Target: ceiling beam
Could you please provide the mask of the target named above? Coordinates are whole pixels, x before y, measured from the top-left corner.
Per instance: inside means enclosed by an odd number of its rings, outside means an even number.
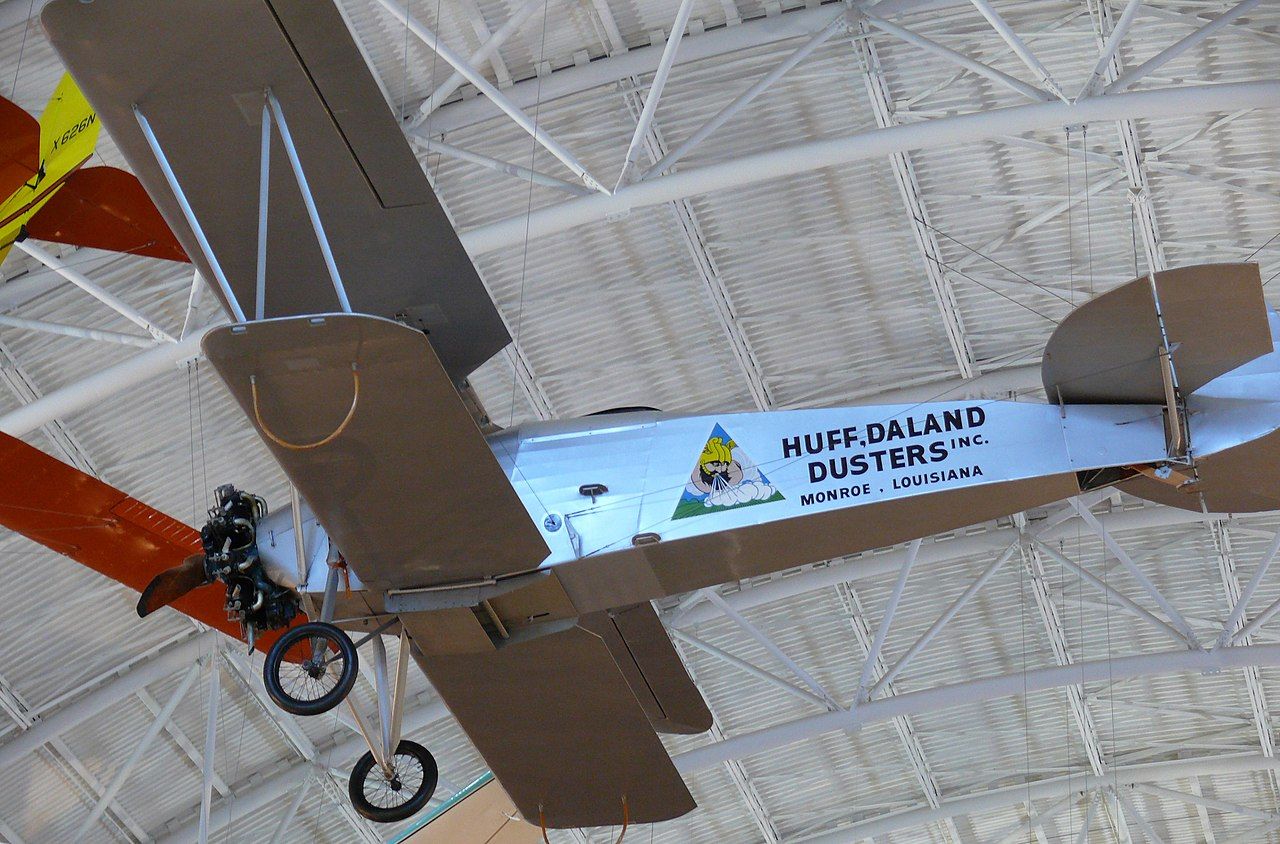
[[[922,267],[940,315],[945,336],[961,378],[972,379],[980,370],[970,344],[941,249],[917,180],[914,163],[909,153],[897,150],[888,157],[907,215],[907,222],[922,263]],[[878,125],[883,129],[900,125],[888,84],[881,67],[879,55],[866,20],[859,20],[852,44],[862,60],[864,85]]]
[[[581,197],[470,229],[460,234],[463,245],[474,256],[592,223],[624,219],[631,210],[787,177],[857,161],[887,157],[896,152],[942,148],[1041,129],[1059,129],[1063,126],[1126,119],[1151,119],[1254,108],[1274,108],[1280,105],[1280,79],[1207,85],[1178,86],[1088,98],[1073,104],[1058,102],[1020,105],[878,129],[843,137],[807,141],[742,156],[621,187],[611,194]]]
[[[1130,119],[1122,119],[1115,123],[1120,142],[1120,157],[1129,185],[1129,197],[1134,209],[1134,216],[1141,235],[1149,270],[1157,272],[1167,269],[1167,263],[1151,196],[1142,147],[1134,121]],[[1131,9],[1127,8],[1119,21],[1113,25],[1109,3],[1096,2],[1095,14],[1091,15],[1100,52],[1100,60],[1106,56],[1117,35],[1123,37],[1128,22],[1132,20]],[[1117,44],[1101,69],[1101,81],[1108,86],[1124,74],[1125,68]]]
[[[729,760],[725,765],[725,769],[734,783],[745,807],[755,823],[763,841],[767,844],[779,844],[781,839],[775,822],[763,802],[755,786],[740,760]],[[725,740],[716,706],[709,699],[705,701],[712,717],[712,724],[708,733],[714,741]],[[694,683],[698,683],[697,674],[685,651],[684,642],[676,642],[676,651]]]
[[[217,326],[211,325],[195,330],[178,343],[163,343],[65,387],[54,390],[27,404],[0,417],[0,431],[16,437],[21,437],[55,420],[66,417],[99,404],[108,397],[173,371],[180,362],[199,356],[201,352],[201,341],[206,332]]]
[[[189,665],[215,645],[219,633],[209,631],[184,639],[94,690],[79,697],[46,716],[37,724],[0,745],[0,769],[6,769],[43,745],[154,682],[165,678]]]
[[[949,710],[1002,697],[1021,697],[1035,692],[1094,682],[1114,682],[1142,677],[1195,673],[1211,674],[1235,668],[1280,666],[1280,645],[1251,645],[1204,651],[1181,650],[1141,654],[1079,662],[1068,666],[1055,665],[949,684],[861,703],[855,712],[841,711],[809,715],[736,736],[724,742],[706,745],[673,756],[677,769],[686,774],[712,767],[730,759],[757,755],[827,733],[859,728],[902,716]]]
[[[768,410],[774,408],[774,400],[752,344],[736,314],[731,295],[708,245],[698,218],[691,203],[683,199],[669,203],[678,228],[680,240],[684,243],[693,262],[696,275],[713,310],[716,320],[725,335],[756,410]],[[668,150],[658,126],[651,120],[639,142],[651,165],[664,158]],[[634,89],[625,94],[624,101],[638,128],[643,117],[643,107]]]
[[[232,796],[213,802],[210,818],[210,836],[233,818],[241,818],[267,806],[280,804],[307,779],[319,771],[322,781],[327,778],[327,772],[349,765],[368,749],[364,736],[343,731],[332,744],[316,747],[315,761],[301,759],[272,775],[263,777],[260,772],[251,773],[241,781],[232,785]],[[187,844],[196,839],[199,822],[197,801],[185,815],[174,819],[152,834],[160,844]],[[448,716],[448,711],[442,702],[435,700],[428,704],[405,709],[401,733],[406,737]]]
[[[1255,754],[1236,754],[1129,766],[1118,766],[1104,776],[1074,774],[996,789],[969,796],[949,798],[937,809],[921,807],[886,813],[806,840],[804,844],[856,844],[900,830],[914,828],[946,818],[1004,810],[1029,801],[1060,798],[1065,791],[1088,791],[1118,784],[1123,787],[1143,783],[1179,780],[1198,775],[1227,775],[1280,768],[1280,761]]]
[[[937,809],[942,803],[942,794],[932,767],[917,733],[915,725],[909,716],[900,716],[892,722],[902,748],[928,805]],[[874,639],[870,625],[857,592],[847,582],[837,585],[837,595],[850,625],[861,656],[864,662],[870,661],[872,668],[871,679],[880,680],[886,674],[888,667],[880,650],[873,651]],[[962,839],[952,819],[947,817],[940,822],[945,838],[954,844],[961,844]],[[899,692],[890,680],[882,685],[885,696],[894,696]]]

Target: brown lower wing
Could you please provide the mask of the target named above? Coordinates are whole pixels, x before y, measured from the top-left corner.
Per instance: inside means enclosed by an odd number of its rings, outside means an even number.
[[[629,607],[591,614],[581,619],[581,625],[601,637],[655,729],[660,733],[697,734],[712,728],[712,716],[651,604],[645,602]]]
[[[527,821],[538,823],[541,815],[549,828],[572,828],[622,824],[625,810],[630,823],[651,823],[684,815],[696,804],[605,643],[598,636],[576,626],[530,640],[494,648],[477,635],[474,647],[461,646],[449,613],[414,613],[400,617],[416,645],[415,658]],[[441,653],[444,642],[463,652]]]
[[[732,581],[757,577],[799,566],[905,542],[926,535],[955,530],[1076,495],[1081,491],[1075,473],[1066,473],[917,495],[636,547],[559,564],[552,570],[577,611],[584,613],[624,606]]]

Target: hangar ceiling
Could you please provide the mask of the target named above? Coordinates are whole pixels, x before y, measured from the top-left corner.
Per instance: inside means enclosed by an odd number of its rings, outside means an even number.
[[[966,397],[1039,399],[1039,352],[1056,323],[1076,305],[1149,269],[1213,261],[1257,260],[1268,282],[1280,274],[1280,7],[1275,2],[890,0],[854,4],[760,0],[341,0],[340,6],[517,341],[472,378],[492,419],[503,426],[630,405],[701,413]],[[1280,841],[1273,715],[1280,647],[1269,613],[1280,594],[1269,567],[1280,523],[1273,515],[1202,517],[1106,492],[925,540],[684,597],[659,609],[717,719],[711,734],[667,741],[701,808],[682,819],[627,834],[672,842]],[[211,841],[383,841],[393,836],[346,809],[344,776],[363,747],[338,715],[296,720],[265,703],[253,658],[171,612],[138,623],[129,590],[7,532],[0,539],[5,605],[0,614],[0,839],[15,842],[156,841],[194,841],[209,697],[219,700]],[[285,482],[197,353],[198,329],[225,318],[185,266],[33,243],[0,266],[0,427],[196,525],[213,486],[229,480],[283,503]],[[38,26],[39,0],[0,3],[0,93],[38,114],[63,71]],[[483,772],[484,764],[416,671],[406,732],[441,759],[443,799]],[[102,288],[179,342],[157,341],[83,289]],[[559,841],[613,841],[616,829],[552,834]],[[125,165],[105,135],[100,163]]]

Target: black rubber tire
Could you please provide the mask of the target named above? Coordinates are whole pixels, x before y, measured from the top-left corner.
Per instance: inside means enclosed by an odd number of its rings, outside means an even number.
[[[365,782],[371,774],[381,779],[382,775],[371,752],[366,752],[358,761],[352,770],[349,782],[349,794],[353,807],[361,816],[378,823],[395,823],[407,819],[423,809],[434,794],[438,781],[438,766],[432,754],[422,746],[412,741],[401,740],[393,758],[393,767],[398,770],[407,763],[409,768],[417,768],[412,761],[403,757],[411,757],[422,767],[422,778],[416,789],[401,804],[389,806],[376,806],[365,796]]]
[[[337,706],[348,696],[358,676],[358,659],[356,647],[346,633],[331,624],[320,622],[310,622],[290,629],[273,644],[267,655],[263,670],[265,690],[278,707],[294,715],[309,716],[325,713]],[[319,697],[305,699],[295,697],[287,691],[280,675],[285,653],[300,640],[323,639],[335,648],[342,661],[342,672],[333,688]]]

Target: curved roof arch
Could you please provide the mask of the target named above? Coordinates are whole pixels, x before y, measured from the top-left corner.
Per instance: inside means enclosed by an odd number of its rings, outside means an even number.
[[[1275,3],[1184,0],[891,0],[851,4],[769,0],[340,0],[340,7],[516,341],[473,375],[472,386],[498,424],[640,405],[672,411],[742,410],[975,396],[1042,400],[1038,362],[1045,339],[1072,307],[1147,270],[1200,262],[1257,260],[1267,281],[1280,272],[1280,10]],[[655,841],[773,842],[1280,841],[1274,729],[1280,588],[1269,574],[1280,520],[1273,514],[1209,518],[1106,492],[923,540],[903,589],[895,589],[909,548],[888,548],[665,602],[658,610],[717,719],[710,734],[667,741],[701,808],[651,831]],[[1,534],[0,570],[8,597],[0,616],[0,841],[69,841],[101,802],[85,841],[193,841],[197,835],[208,702],[217,693],[211,841],[382,841],[391,836],[346,809],[344,775],[363,746],[340,716],[296,720],[265,703],[253,658],[172,613],[137,622],[128,591],[17,536]],[[210,489],[229,478],[278,502],[288,498],[283,478],[197,355],[199,330],[223,317],[190,270],[154,260],[35,243],[0,267],[0,427],[176,516],[199,522]],[[33,18],[41,3],[0,2],[0,92],[37,113],[63,71]],[[405,731],[442,760],[441,799],[482,773],[484,765],[423,679],[415,675]],[[68,267],[180,342],[157,341],[67,279]],[[1135,577],[1136,569],[1183,618],[1196,648]],[[665,80],[656,82],[678,16],[687,18]],[[553,834],[558,841],[612,841],[610,829]],[[99,163],[125,166],[105,135]],[[156,737],[131,767],[124,764],[150,732]],[[463,72],[429,46],[436,35]],[[172,717],[154,725],[179,690]],[[528,124],[554,141],[535,144]]]

